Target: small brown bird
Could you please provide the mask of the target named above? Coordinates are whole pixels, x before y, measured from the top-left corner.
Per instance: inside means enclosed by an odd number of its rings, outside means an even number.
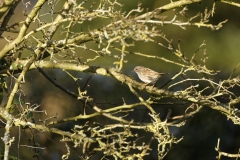
[[[167,74],[165,73],[159,73],[148,68],[141,66],[136,66],[133,71],[135,71],[137,74],[140,80],[148,84],[155,84],[156,82],[161,76]]]

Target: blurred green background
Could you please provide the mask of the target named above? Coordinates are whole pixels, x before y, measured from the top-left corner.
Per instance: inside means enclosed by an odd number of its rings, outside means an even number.
[[[203,51],[206,48],[208,56],[206,63],[207,68],[221,71],[215,76],[210,76],[216,83],[229,77],[239,62],[240,22],[240,9],[234,6],[217,2],[214,17],[211,17],[209,23],[216,24],[227,19],[229,21],[219,30],[213,31],[209,28],[190,26],[186,26],[186,31],[175,25],[167,25],[159,26],[159,30],[165,34],[168,38],[173,40],[173,44],[176,48],[179,39],[181,43],[181,49],[189,59],[205,40],[206,45],[197,52],[195,60],[202,65]],[[240,127],[234,124],[225,116],[219,112],[205,107],[197,114],[188,120],[184,126],[179,128],[175,127],[170,127],[172,134],[178,138],[185,137],[179,144],[173,146],[164,160],[189,160],[193,159],[198,160],[213,160],[217,155],[215,148],[217,144],[217,138],[221,139],[220,147],[222,151],[236,154],[240,147],[240,138],[239,140]],[[48,114],[34,114],[35,120],[48,118],[57,114],[60,118],[74,116],[83,113],[83,105],[77,100],[69,96],[54,86],[37,71],[30,71],[26,77],[27,83],[22,86],[27,96],[21,98],[32,104],[41,104],[40,110],[46,110]],[[70,72],[77,77],[82,79],[78,81],[82,88],[90,76],[92,76],[86,89],[89,96],[95,100],[99,107],[103,109],[123,104],[123,98],[127,104],[139,101],[129,91],[127,86],[110,77],[105,77],[88,73],[84,73]],[[160,72],[170,73],[170,75],[164,77],[159,80],[156,85],[160,86],[175,74],[181,70],[180,66],[173,65],[157,59],[152,59],[131,54],[126,54],[125,59],[128,62],[124,64],[122,72],[140,81],[135,73],[132,71],[135,66],[142,65]],[[58,142],[61,137],[48,133],[38,133],[34,131],[35,137],[37,141],[44,149],[40,150],[40,154],[43,159],[60,159],[66,149],[63,143]],[[152,55],[156,55],[167,58],[173,61],[179,61],[177,57],[167,50],[154,43],[135,42],[135,46],[127,48],[127,50]],[[136,8],[138,2],[142,2],[142,7],[151,10],[169,3],[169,0],[150,0],[133,1],[121,0],[124,5],[122,10],[130,11],[131,9]],[[54,78],[62,85],[77,93],[77,85],[66,73],[59,70],[44,69],[46,72]],[[111,22],[111,20],[101,19],[95,19],[76,26],[73,31],[78,32],[91,30],[103,27]],[[155,105],[154,108],[160,114],[161,118],[165,118],[168,108],[172,110],[172,116],[183,115],[187,106]],[[189,18],[195,15],[199,12],[203,13],[206,8],[211,9],[213,1],[206,0],[200,3],[189,5],[186,14]],[[140,107],[128,115],[127,120],[132,118],[136,121],[150,122],[151,120],[145,111],[144,107]],[[34,152],[25,147],[17,148],[17,138],[11,151],[12,155],[20,154],[20,159],[32,159]],[[105,67],[115,67],[114,63],[116,59],[107,56],[103,56],[87,64]],[[65,123],[55,126],[65,130],[70,131],[75,124],[83,125],[87,120]],[[89,58],[94,58],[96,54],[86,50],[78,49],[77,54],[84,61]],[[29,130],[21,130],[21,144],[29,145],[26,140],[29,136]],[[152,146],[152,153],[145,159],[157,159],[157,144],[155,141]],[[77,155],[81,155],[81,148],[71,148],[73,152],[70,159],[80,159]],[[110,121],[103,117],[95,117],[89,121],[106,124]],[[169,21],[173,18],[173,10],[161,14]],[[204,75],[190,72],[185,77],[192,78],[200,78]],[[142,141],[147,141],[151,136],[143,132],[139,132],[139,137],[145,136]],[[90,48],[98,49],[97,43],[89,42],[85,45]],[[184,84],[171,89],[175,91],[186,88],[189,84]],[[58,32],[53,39],[58,40],[64,37],[65,34]],[[49,16],[45,16],[41,18],[50,23],[53,17]],[[19,129],[12,130],[12,136],[18,137]],[[103,153],[96,153],[91,159],[98,159]],[[18,8],[19,16],[26,7],[22,6]],[[47,4],[43,9],[42,13],[46,12],[50,9]],[[113,55],[120,55],[120,52],[111,50]],[[239,76],[239,69],[237,69],[233,77]],[[143,97],[148,98],[149,94],[141,92]],[[90,6],[93,1],[89,0],[85,6]],[[1,129],[0,133],[2,138],[5,129]],[[94,112],[89,108],[87,108],[87,113]],[[234,94],[239,95],[239,90],[236,89]],[[187,21],[185,17],[180,17],[180,20]],[[5,41],[1,39],[1,45],[5,45]],[[210,84],[204,83],[200,83],[204,87]],[[167,44],[159,37],[158,41]],[[170,99],[165,99],[161,101],[166,103]],[[13,22],[20,18],[16,15]],[[56,10],[62,5],[59,3],[55,10]],[[28,13],[32,8],[27,8]],[[179,7],[176,11],[182,10]],[[33,29],[37,24],[32,25]],[[26,52],[26,56],[30,53]]]

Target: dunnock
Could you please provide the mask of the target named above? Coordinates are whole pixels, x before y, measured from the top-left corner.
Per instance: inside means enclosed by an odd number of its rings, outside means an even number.
[[[141,66],[136,66],[133,71],[135,71],[137,74],[140,80],[148,84],[155,84],[159,77],[162,77],[160,76],[167,74],[165,73],[159,73],[148,68]]]

